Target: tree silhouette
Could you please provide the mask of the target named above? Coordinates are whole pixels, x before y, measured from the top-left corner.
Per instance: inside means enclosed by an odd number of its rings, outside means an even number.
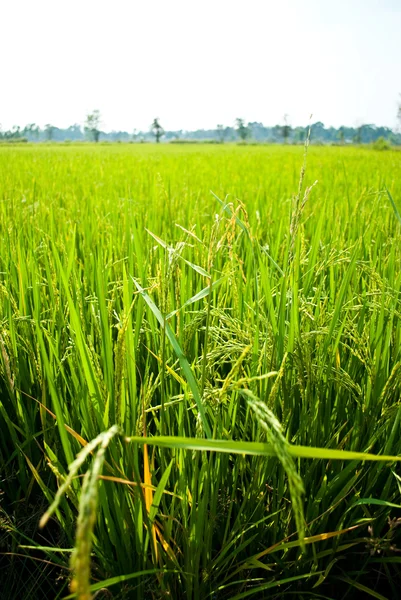
[[[44,129],[47,141],[51,141],[53,138],[54,131],[55,127],[54,126],[50,124],[46,124]]]
[[[91,113],[87,115],[84,127],[85,132],[91,139],[97,143],[99,141],[100,131],[99,127],[100,127],[101,118],[100,111],[96,109]]]
[[[249,137],[249,128],[245,125],[245,121],[241,118],[237,118],[236,120],[236,124],[237,132],[241,140],[244,141]]]
[[[30,123],[32,124],[27,124],[22,131],[23,135],[33,139],[34,138],[38,141],[40,129],[39,128],[35,123]]]
[[[291,130],[291,126],[288,123],[288,116],[286,113],[284,116],[284,124],[282,127],[281,132],[283,137],[284,143],[287,143],[290,135]]]
[[[354,143],[359,144],[363,143],[362,142],[362,126],[359,126],[356,130],[356,132],[353,138]]]
[[[164,130],[160,123],[160,119],[159,118],[155,118],[152,124],[150,129],[152,133],[155,137],[156,138],[156,142],[158,143],[160,142],[160,138],[164,135]]]
[[[220,143],[224,143],[227,131],[226,130],[222,124],[218,124],[216,129],[218,138]]]

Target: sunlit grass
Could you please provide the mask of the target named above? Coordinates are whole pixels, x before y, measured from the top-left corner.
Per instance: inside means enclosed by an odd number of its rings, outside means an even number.
[[[401,153],[347,148],[309,148],[307,171],[298,189],[304,149],[297,147],[120,146],[0,148],[0,366],[0,453],[3,499],[1,534],[4,552],[11,552],[7,589],[10,597],[64,597],[68,592],[68,554],[76,546],[71,562],[75,575],[72,591],[88,594],[90,568],[93,592],[107,586],[116,598],[271,598],[288,591],[336,598],[367,587],[391,599],[400,584],[398,565],[400,491],[396,456],[401,455],[399,390],[401,382],[400,229],[396,212],[401,196]],[[40,519],[67,480],[45,529],[37,531]],[[68,466],[81,466],[69,483]]]

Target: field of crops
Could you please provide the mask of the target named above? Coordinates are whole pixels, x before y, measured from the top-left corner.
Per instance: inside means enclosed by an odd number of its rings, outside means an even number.
[[[401,581],[401,474],[396,457],[401,454],[401,218],[401,152],[342,147],[309,147],[304,174],[304,147],[181,145],[85,145],[0,148],[0,568],[3,599],[79,598],[221,600],[248,598],[398,598]]]

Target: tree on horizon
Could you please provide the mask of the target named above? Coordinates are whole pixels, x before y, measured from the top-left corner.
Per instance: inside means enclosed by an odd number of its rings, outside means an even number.
[[[89,113],[86,117],[84,128],[85,132],[96,144],[99,140],[100,134],[100,129],[101,117],[99,109],[95,109],[92,113]]]
[[[338,133],[337,135],[339,140],[342,145],[345,143],[345,135],[344,128],[345,127],[341,126],[338,131]]]
[[[156,139],[156,143],[160,143],[160,139],[164,134],[164,130],[160,123],[160,119],[158,117],[154,119],[150,129],[152,133],[155,137]]]
[[[291,131],[291,127],[288,123],[288,116],[286,113],[284,116],[284,125],[282,126],[282,130],[281,130],[284,142],[286,144],[290,135]]]
[[[53,138],[54,131],[55,127],[54,126],[50,124],[46,124],[44,129],[47,141],[51,141]]]
[[[237,132],[241,140],[244,141],[248,138],[250,133],[249,128],[245,125],[245,121],[241,118],[237,118],[235,122],[236,126]]]
[[[360,125],[356,130],[356,131],[353,137],[353,142],[358,145],[362,143],[362,126]]]
[[[217,136],[219,140],[220,143],[224,143],[227,131],[226,130],[222,124],[218,124],[216,128]]]

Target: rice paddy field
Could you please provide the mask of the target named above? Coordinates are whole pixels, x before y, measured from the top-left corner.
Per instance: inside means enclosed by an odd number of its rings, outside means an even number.
[[[401,217],[401,152],[343,147],[310,147],[305,160],[303,147],[208,145],[87,145],[0,147],[0,547],[1,599],[77,598],[223,600],[278,598],[320,599],[399,598],[401,581],[401,423]]]

